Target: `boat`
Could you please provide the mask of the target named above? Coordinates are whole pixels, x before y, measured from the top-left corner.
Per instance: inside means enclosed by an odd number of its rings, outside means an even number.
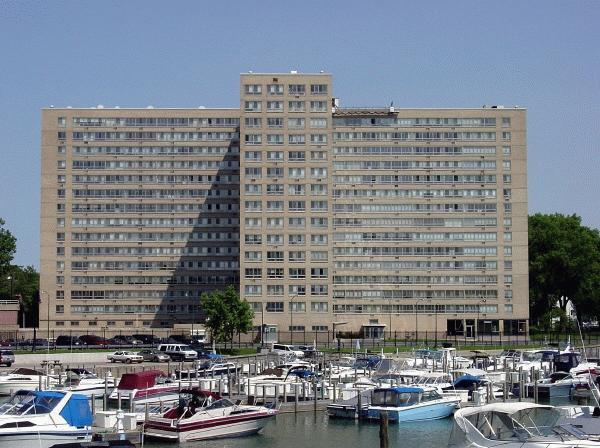
[[[584,388],[589,385],[592,380],[589,374],[586,373],[578,375],[566,372],[554,372],[549,377],[536,381],[536,383],[527,383],[527,396],[532,397],[534,396],[536,384],[538,391],[538,396],[550,398],[561,397],[567,397],[571,396],[574,390],[579,387]]]
[[[213,378],[223,376],[234,375],[237,373],[241,372],[242,366],[239,364],[231,362],[222,362],[206,361],[201,363],[197,363],[194,369],[182,370],[176,370],[175,373],[176,377],[182,380],[201,378]]]
[[[62,390],[84,395],[88,397],[101,397],[106,394],[109,395],[113,392],[115,385],[115,380],[110,374],[105,378],[101,378],[86,369],[78,368],[71,368],[66,370],[66,379],[62,381],[62,383],[55,386],[55,390]]]
[[[149,370],[140,372],[124,374],[121,378],[116,389],[109,395],[109,400],[114,401],[122,400],[128,402],[133,399],[133,404],[142,404],[154,402],[172,402],[179,399],[180,383],[174,381],[159,370]]]
[[[463,408],[455,412],[453,426],[449,446],[460,448],[464,447],[483,448],[493,447],[512,448],[569,448],[600,447],[600,442],[590,440],[588,436],[571,425],[562,425],[558,424],[561,415],[560,411],[552,406],[538,404],[527,402],[490,403],[484,406]]]
[[[58,384],[58,378],[53,375],[48,375],[45,373],[34,369],[20,367],[4,375],[0,375],[0,396],[8,396],[20,389],[32,390],[42,388],[48,388]]]
[[[178,442],[185,442],[218,438],[243,436],[257,433],[265,426],[269,419],[274,418],[277,413],[276,409],[258,406],[236,404],[211,392],[196,389],[182,391],[182,397],[188,395],[193,398],[186,400],[182,398],[179,403],[160,416],[149,416],[145,424],[144,431],[145,437],[155,439]]]
[[[449,417],[458,406],[461,399],[459,396],[443,396],[433,387],[412,387],[407,387],[378,388],[373,391],[373,396],[367,410],[367,417],[370,419],[380,419],[383,412],[387,412],[389,421],[408,422],[439,419]]]
[[[89,441],[92,435],[91,427],[93,419],[89,403],[87,397],[69,392],[53,391],[20,391],[12,395],[9,401],[0,406],[0,447],[5,448],[21,448],[26,447],[47,448],[57,443],[66,442]]]

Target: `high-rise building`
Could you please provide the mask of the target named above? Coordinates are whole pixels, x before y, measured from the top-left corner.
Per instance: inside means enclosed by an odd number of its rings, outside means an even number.
[[[41,285],[41,326],[50,310],[49,326],[77,329],[167,327],[200,319],[199,293],[234,284],[253,307],[256,324],[267,323],[285,331],[323,331],[338,328],[377,336],[382,331],[435,331],[468,336],[480,334],[525,334],[528,312],[526,134],[525,109],[494,106],[465,109],[345,108],[334,98],[331,75],[289,73],[241,74],[239,109],[53,109],[43,110],[42,153]]]

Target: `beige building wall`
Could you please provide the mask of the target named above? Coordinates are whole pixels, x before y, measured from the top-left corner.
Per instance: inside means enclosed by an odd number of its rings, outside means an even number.
[[[240,89],[241,102],[240,213],[241,230],[240,251],[240,289],[242,294],[254,307],[256,324],[272,324],[282,331],[323,331],[331,329],[331,127],[332,82],[330,74],[314,74],[308,75],[290,73],[286,74],[242,74]]]
[[[329,74],[241,74],[240,109],[44,109],[42,115],[41,293],[41,326],[48,322],[46,309],[49,303],[51,328],[81,330],[164,328],[202,318],[197,299],[201,292],[236,284],[255,310],[255,325],[272,324],[286,333],[291,327],[297,332],[339,329],[373,334],[381,331],[410,332],[414,330],[472,336],[482,333],[524,334],[528,315],[526,111],[520,108],[491,107],[464,109],[335,108],[332,78]]]
[[[44,109],[42,115],[41,290],[41,322],[54,328],[97,332],[117,329],[170,328],[174,325],[200,319],[199,297],[202,292],[238,283],[239,197],[239,113],[237,109],[97,109]],[[48,322],[48,300],[50,300],[50,322]]]

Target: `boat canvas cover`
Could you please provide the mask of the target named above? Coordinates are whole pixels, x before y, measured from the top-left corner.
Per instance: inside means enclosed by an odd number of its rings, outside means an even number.
[[[403,393],[423,393],[423,389],[418,387],[395,387],[391,388],[379,388],[375,390],[375,392],[388,391],[392,391],[398,393],[398,394]]]
[[[144,389],[155,386],[156,382],[156,378],[164,375],[162,371],[156,370],[151,370],[149,371],[143,371],[141,372],[124,374],[121,379],[118,386],[118,390],[123,390]]]
[[[79,428],[92,425],[93,417],[87,397],[80,394],[72,394],[68,401],[60,413],[61,417],[63,417],[69,425]]]

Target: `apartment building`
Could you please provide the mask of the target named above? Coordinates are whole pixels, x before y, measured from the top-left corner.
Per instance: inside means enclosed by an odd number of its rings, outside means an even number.
[[[332,75],[291,73],[241,74],[239,109],[55,109],[42,110],[42,190],[41,255],[42,323],[48,299],[51,328],[164,328],[201,319],[200,293],[234,283],[255,311],[255,325],[268,324],[284,331],[361,331],[366,335],[417,330],[462,335],[527,333],[528,306],[527,247],[526,111],[521,108],[488,107],[463,109],[343,108],[334,97]]]

